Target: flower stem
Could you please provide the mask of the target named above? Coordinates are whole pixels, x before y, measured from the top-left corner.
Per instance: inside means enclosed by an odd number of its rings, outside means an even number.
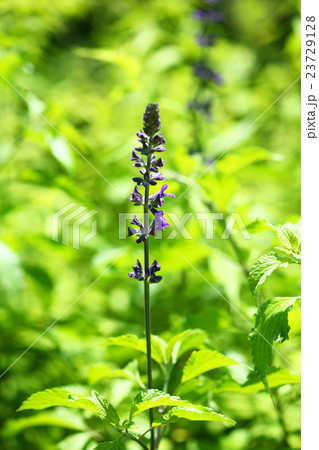
[[[153,389],[152,372],[151,340],[151,320],[150,301],[149,278],[149,237],[144,242],[144,268],[145,272],[144,285],[145,316],[145,329],[146,333],[147,355],[147,363],[148,385],[148,389]],[[149,199],[149,183],[145,186],[144,209],[144,227],[148,230],[149,222],[149,211],[148,207]],[[154,429],[151,429],[150,449],[154,450],[155,446],[155,440]],[[149,179],[151,157],[150,153],[147,158],[147,165],[146,169],[147,173],[147,182]],[[150,421],[150,425],[152,428],[153,418],[153,410],[151,408],[149,411]]]

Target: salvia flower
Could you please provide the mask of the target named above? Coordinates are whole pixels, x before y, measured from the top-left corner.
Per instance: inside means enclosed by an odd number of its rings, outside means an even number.
[[[162,277],[155,274],[158,271],[160,271],[161,267],[158,263],[156,259],[155,259],[153,263],[151,265],[149,269],[150,282],[153,283],[157,283],[161,281],[162,279]]]
[[[131,272],[127,275],[140,281],[144,280],[144,271],[142,266],[139,260],[137,258],[137,262],[135,266],[133,266],[133,272]]]
[[[148,252],[148,240],[151,235],[156,236],[158,232],[162,231],[169,225],[164,216],[164,212],[157,208],[161,208],[164,202],[164,197],[175,197],[175,194],[165,193],[168,185],[163,185],[158,192],[150,195],[150,186],[155,186],[158,181],[164,180],[164,175],[158,171],[163,168],[165,161],[160,157],[156,158],[156,153],[161,153],[166,151],[164,144],[167,143],[160,132],[161,127],[160,114],[157,103],[150,103],[146,108],[143,118],[143,130],[137,133],[138,141],[140,145],[133,150],[131,160],[134,166],[139,168],[140,175],[133,178],[136,185],[129,199],[137,206],[143,206],[144,212],[144,225],[135,215],[131,222],[134,227],[128,227],[128,235],[137,237],[136,243],[144,242],[145,248]],[[143,268],[139,260],[137,260],[137,264],[133,268],[133,272],[128,273],[130,277],[135,278],[146,283],[158,283],[163,277],[154,274],[162,268],[156,260],[148,267]],[[149,211],[154,215],[154,219],[149,224]],[[144,188],[144,195],[140,192],[139,187]]]

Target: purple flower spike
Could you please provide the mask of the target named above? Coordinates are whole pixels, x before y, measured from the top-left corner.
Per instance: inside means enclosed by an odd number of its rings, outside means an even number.
[[[165,196],[175,197],[175,194],[165,193],[168,185],[163,185],[157,193],[149,195],[150,185],[156,185],[158,181],[164,180],[164,175],[158,171],[163,167],[165,161],[160,158],[156,159],[155,153],[165,152],[164,144],[167,143],[163,137],[162,133],[158,133],[161,127],[158,104],[154,103],[150,103],[146,108],[143,118],[143,131],[137,132],[138,141],[142,145],[134,149],[132,153],[131,161],[134,161],[133,166],[140,167],[139,171],[141,175],[133,178],[133,180],[137,185],[130,197],[130,201],[134,202],[135,205],[140,205],[144,207],[144,225],[135,215],[130,223],[136,227],[128,227],[128,235],[137,237],[136,243],[146,242],[150,235],[155,235],[160,231],[164,231],[168,224],[164,216],[163,211],[158,209],[163,205]],[[153,263],[149,268],[147,263],[144,271],[138,259],[137,264],[133,268],[133,272],[129,272],[129,276],[144,281],[147,288],[148,283],[157,283],[163,278],[155,274],[161,268],[155,259]],[[154,216],[153,222],[149,223],[149,210]],[[146,193],[142,195],[137,186],[142,186]],[[145,244],[144,251],[149,252],[148,248]],[[145,257],[146,262],[150,258]],[[145,155],[144,159],[141,155]]]
[[[142,266],[139,260],[137,258],[137,262],[135,266],[133,266],[133,272],[131,272],[127,275],[140,281],[144,280],[144,271]]]

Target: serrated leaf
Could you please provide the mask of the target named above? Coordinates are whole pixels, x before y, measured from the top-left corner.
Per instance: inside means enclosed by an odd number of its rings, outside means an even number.
[[[105,345],[111,345],[134,349],[145,354],[147,353],[146,346],[146,340],[138,338],[136,335],[129,334],[120,336],[108,338],[105,342]],[[163,340],[157,336],[152,336],[152,359],[153,359],[160,364],[163,364],[164,360],[163,347],[162,349],[163,344]]]
[[[249,274],[248,281],[250,290],[254,298],[256,298],[258,291],[260,287],[266,280],[269,275],[275,270],[280,267],[286,268],[291,260],[283,255],[279,255],[273,251],[264,255],[255,262]]]
[[[99,416],[102,421],[112,425],[116,427],[117,426],[119,425],[120,419],[116,409],[115,409],[113,405],[106,400],[103,396],[96,391],[92,391],[92,396]]]
[[[217,413],[210,408],[198,405],[194,405],[193,407],[182,406],[176,407],[171,408],[168,412],[163,415],[157,412],[154,415],[154,420],[152,426],[159,426],[165,424],[174,423],[184,421],[214,421],[223,422],[227,423],[231,425],[235,425],[237,423],[235,421],[222,415]]]
[[[131,407],[130,416],[130,420],[138,414],[144,411],[155,407],[162,406],[192,406],[187,400],[183,400],[176,396],[172,396],[169,394],[159,390],[155,389],[151,389],[149,390],[143,391],[137,394],[132,403]]]
[[[93,365],[90,370],[88,375],[89,383],[91,384],[95,384],[99,381],[104,378],[120,378],[129,379],[137,383],[144,388],[144,386],[140,379],[140,375],[138,367],[138,360],[134,360],[129,363],[122,369],[112,369],[109,365],[105,364],[101,365]]]
[[[125,447],[117,440],[113,441],[111,441],[102,443],[95,447],[94,450],[125,450]]]
[[[210,350],[199,350],[192,353],[190,357],[187,361],[184,368],[181,382],[183,383],[192,379],[204,373],[214,369],[220,367],[237,364],[237,362],[230,358],[225,356],[220,353],[216,351]]]
[[[299,237],[290,229],[286,226],[277,226],[277,236],[279,240],[283,247],[283,248],[279,249],[288,254],[292,256],[299,262],[301,259],[301,242]]]
[[[82,409],[85,409],[96,412],[96,408],[92,399],[83,397],[82,398],[72,395],[67,391],[59,388],[52,388],[54,389],[49,389],[32,394],[29,398],[24,401],[18,410],[20,411],[28,409],[32,409],[39,410],[54,406],[63,406]]]
[[[255,326],[250,335],[252,350],[252,356],[256,371],[263,381],[266,376],[267,370],[272,354],[272,346],[273,342],[279,342],[281,343],[288,339],[289,328],[288,319],[288,314],[298,297],[291,298],[287,297],[283,298],[273,298],[264,303],[256,315],[255,322]]]
[[[192,349],[199,348],[202,346],[207,336],[206,332],[202,330],[198,329],[189,329],[173,337],[168,343],[166,352],[168,361],[171,359],[174,365],[178,359],[186,352]]]

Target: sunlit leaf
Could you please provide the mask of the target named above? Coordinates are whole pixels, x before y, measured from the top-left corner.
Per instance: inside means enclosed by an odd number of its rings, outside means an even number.
[[[252,356],[256,371],[263,381],[265,377],[272,353],[272,346],[273,342],[279,342],[281,343],[288,339],[289,328],[288,319],[288,314],[298,297],[291,298],[287,297],[283,298],[279,297],[270,299],[262,305],[256,316],[255,322],[255,326],[250,335],[252,350]]]
[[[142,384],[138,367],[138,360],[133,360],[126,365],[123,369],[112,369],[109,365],[105,364],[101,365],[93,365],[90,369],[88,376],[89,382],[91,384],[95,384],[104,378],[121,378],[130,379],[134,381],[140,385]]]
[[[272,251],[258,259],[254,264],[249,274],[249,278],[248,278],[250,290],[255,299],[257,295],[259,287],[266,281],[267,277],[271,275],[273,271],[280,267],[285,268],[287,267],[290,261],[287,257],[279,255]]]
[[[230,378],[220,381],[213,389],[214,393],[233,392],[238,392],[242,393],[251,394],[266,390],[265,389],[265,386],[258,376],[256,377],[250,376],[246,383],[242,384],[238,383]],[[300,376],[296,374],[291,374],[288,370],[284,369],[270,368],[266,374],[269,387],[271,389],[284,385],[289,384],[300,384],[301,380]]]
[[[158,426],[162,424],[166,424],[179,422],[186,421],[214,421],[223,422],[227,423],[231,425],[235,425],[237,423],[235,421],[222,415],[215,412],[210,408],[198,405],[191,406],[180,406],[171,408],[168,412],[162,415],[156,412],[153,423],[153,426]]]
[[[206,332],[202,330],[198,329],[189,329],[175,336],[168,342],[167,349],[167,358],[172,360],[173,363],[176,363],[180,356],[181,356],[188,351],[192,349],[199,348],[202,346],[207,336]]]
[[[120,419],[116,409],[115,409],[113,405],[103,398],[103,396],[96,391],[92,391],[92,395],[94,403],[95,403],[98,414],[101,420],[114,426],[118,426],[119,424]]]
[[[105,342],[105,345],[111,345],[129,348],[136,350],[145,354],[147,353],[146,344],[146,340],[138,338],[136,335],[128,334],[120,336],[108,338]],[[162,341],[158,336],[152,336],[152,358],[161,365],[164,360]]]
[[[4,436],[11,436],[17,434],[26,429],[31,427],[54,426],[68,429],[81,431],[86,430],[87,426],[79,415],[72,413],[71,415],[71,410],[65,411],[55,410],[53,411],[43,412],[25,417],[16,418],[15,420],[11,420],[7,422],[3,430]]]
[[[220,367],[237,364],[237,362],[232,359],[221,354],[216,351],[208,350],[201,350],[193,352],[187,361],[183,370],[182,383],[190,380],[204,373],[214,369]]]
[[[96,408],[92,399],[83,397],[82,398],[72,395],[67,391],[62,389],[56,388],[52,388],[54,389],[49,389],[32,394],[29,398],[24,401],[18,410],[19,411],[30,409],[34,409],[39,410],[54,406],[64,406],[74,408],[85,409],[96,412]]]

